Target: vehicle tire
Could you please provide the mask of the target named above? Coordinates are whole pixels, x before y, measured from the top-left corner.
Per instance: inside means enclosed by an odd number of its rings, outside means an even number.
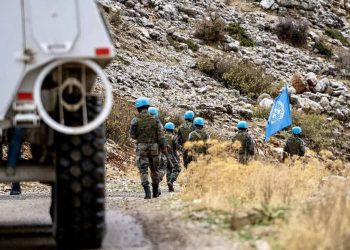
[[[56,147],[56,181],[52,190],[53,194],[52,201],[52,209],[54,232],[57,245],[59,249],[69,249],[74,248],[95,249],[101,246],[104,236],[106,227],[105,224],[105,169],[104,165],[105,157],[104,147],[105,137],[104,127],[101,126],[86,134],[78,135],[69,135],[57,133],[55,139]],[[95,97],[87,97],[88,115],[89,121],[95,118],[101,111],[101,102]],[[68,118],[72,124],[81,122],[81,115],[75,114]]]

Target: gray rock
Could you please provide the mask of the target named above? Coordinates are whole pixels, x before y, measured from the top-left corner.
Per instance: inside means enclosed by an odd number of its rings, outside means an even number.
[[[320,105],[324,108],[324,110],[328,111],[330,108],[330,103],[327,97],[323,96],[325,97],[322,97],[320,101]]]
[[[319,81],[317,83],[314,89],[315,89],[316,92],[323,93],[325,92],[330,83],[329,79],[325,78],[324,78]]]
[[[271,7],[275,4],[275,0],[263,0],[260,2],[260,6],[266,9],[268,9],[273,8]]]
[[[233,51],[237,52],[240,48],[240,42],[236,41],[229,43],[224,45],[224,50],[227,51]]]
[[[255,246],[256,250],[271,250],[271,245],[270,247],[269,243],[264,240],[256,240],[255,242]]]
[[[271,99],[271,96],[269,94],[265,93],[261,94],[257,99],[257,103],[259,103],[264,99],[266,98]]]
[[[269,98],[265,98],[259,102],[259,106],[267,108],[270,108],[272,106],[274,101],[271,99]]]
[[[318,81],[315,73],[311,72],[309,73],[305,76],[305,79],[309,86],[312,87],[316,86],[316,85]]]

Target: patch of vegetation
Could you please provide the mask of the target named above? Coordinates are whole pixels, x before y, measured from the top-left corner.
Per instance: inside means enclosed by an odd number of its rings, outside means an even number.
[[[176,51],[178,52],[182,51],[182,49],[180,45],[180,43],[175,40],[170,36],[168,34],[167,39],[168,41],[171,46],[175,48]]]
[[[327,58],[331,58],[333,56],[333,52],[332,49],[327,46],[323,41],[320,41],[315,43],[315,49],[317,49],[319,54],[323,55]]]
[[[340,41],[344,46],[350,47],[350,43],[348,39],[344,37],[340,31],[336,29],[332,28],[328,28],[325,30],[325,34],[330,37],[334,39],[336,39]]]
[[[206,56],[202,56],[197,62],[197,68],[202,72],[215,79],[222,82],[225,86],[229,88],[233,88],[239,90],[243,94],[247,95],[253,98],[257,98],[260,94],[264,93],[268,93],[275,92],[276,88],[276,84],[273,84],[275,80],[271,75],[266,74],[264,70],[260,67],[246,60],[241,60],[231,57],[221,57],[211,58]]]
[[[350,51],[341,51],[338,56],[338,57],[336,61],[336,66],[338,70],[346,70],[350,71]]]
[[[190,49],[194,52],[196,52],[200,49],[199,48],[198,44],[189,39],[184,42],[188,45],[189,49]]]
[[[215,13],[208,16],[210,17],[206,17],[201,20],[196,27],[195,34],[196,37],[204,41],[209,44],[211,43],[215,43],[223,40],[225,33],[225,23],[224,21],[218,13]]]
[[[266,119],[267,120],[269,116],[270,112],[270,109],[265,107],[258,106],[254,106],[256,107],[253,107],[253,117],[262,119]]]
[[[309,27],[308,23],[306,21],[298,20],[294,19],[290,17],[286,17],[288,18],[284,18],[280,19],[274,30],[280,40],[284,41],[296,47],[305,47],[307,44],[308,33]]]
[[[130,61],[129,61],[126,59],[121,55],[116,55],[116,59],[121,63],[127,66],[131,65],[130,64]]]
[[[269,91],[275,79],[270,75],[266,74],[264,70],[260,67],[246,60],[236,60],[231,66],[227,72],[223,75],[223,79],[225,86],[239,90],[243,94],[247,95],[252,98],[257,98],[261,94]]]
[[[307,114],[297,111],[293,111],[292,115],[293,125],[300,126],[303,131],[302,135],[307,142],[307,146],[314,151],[318,152],[324,149],[328,149],[332,146],[334,146],[335,138],[333,133],[333,129],[339,127],[339,120],[333,120],[329,121],[328,117],[323,115],[311,114]]]
[[[120,146],[124,145],[128,145],[130,142],[129,133],[130,123],[132,119],[136,114],[135,108],[131,102],[129,102],[118,96],[115,96],[113,105],[112,110],[106,122],[106,137],[116,142]]]
[[[226,29],[226,30],[231,37],[240,42],[241,46],[248,47],[254,47],[255,45],[255,41],[246,33],[245,29],[241,27],[238,23],[232,23],[234,22],[230,23]]]

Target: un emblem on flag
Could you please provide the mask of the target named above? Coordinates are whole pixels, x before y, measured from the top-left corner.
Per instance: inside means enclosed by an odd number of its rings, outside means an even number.
[[[273,124],[283,119],[285,113],[285,109],[284,105],[281,101],[277,101],[275,106],[273,110],[273,112],[271,118],[271,124]]]

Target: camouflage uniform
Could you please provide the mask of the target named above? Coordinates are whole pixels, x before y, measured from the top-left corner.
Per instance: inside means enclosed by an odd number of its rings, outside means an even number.
[[[248,164],[248,162],[250,159],[254,154],[254,143],[251,137],[248,133],[247,131],[241,130],[237,132],[233,138],[232,142],[239,141],[241,144],[241,146],[239,150],[238,151],[238,159],[241,164]]]
[[[197,128],[189,134],[189,141],[193,142],[198,141],[204,141],[204,145],[202,146],[195,146],[193,149],[194,153],[199,154],[206,154],[207,150],[207,146],[206,141],[210,138],[207,132],[202,128],[201,129]],[[193,156],[192,155],[189,159],[189,163],[194,160],[195,160],[195,157]]]
[[[192,123],[193,122],[187,121],[186,121],[179,127],[177,137],[177,144],[181,146],[183,151],[183,160],[185,168],[187,168],[188,165],[191,160],[191,158],[188,154],[188,150],[185,150],[184,148],[184,144],[188,141],[189,135],[191,132],[195,130],[195,128]]]
[[[156,185],[159,184],[159,160],[160,148],[164,147],[165,143],[163,129],[160,122],[147,112],[147,110],[143,110],[132,120],[131,125],[130,132],[130,136],[137,141],[136,157],[136,163],[138,168],[140,172],[141,180],[142,185],[149,185],[148,176],[148,168],[150,168],[151,174],[152,184]]]
[[[304,156],[305,152],[305,145],[304,141],[300,138],[296,136],[293,136],[288,139],[284,148],[284,152],[290,154],[288,155],[294,156],[292,155]]]
[[[181,168],[179,162],[179,158],[176,150],[178,149],[177,140],[176,142],[176,137],[173,133],[169,132],[165,132],[165,137],[167,145],[167,153],[166,155],[162,154],[163,156],[161,160],[161,168],[166,170],[166,174],[167,182],[175,182],[178,176],[181,171]],[[161,181],[163,177],[165,173],[161,177]]]

